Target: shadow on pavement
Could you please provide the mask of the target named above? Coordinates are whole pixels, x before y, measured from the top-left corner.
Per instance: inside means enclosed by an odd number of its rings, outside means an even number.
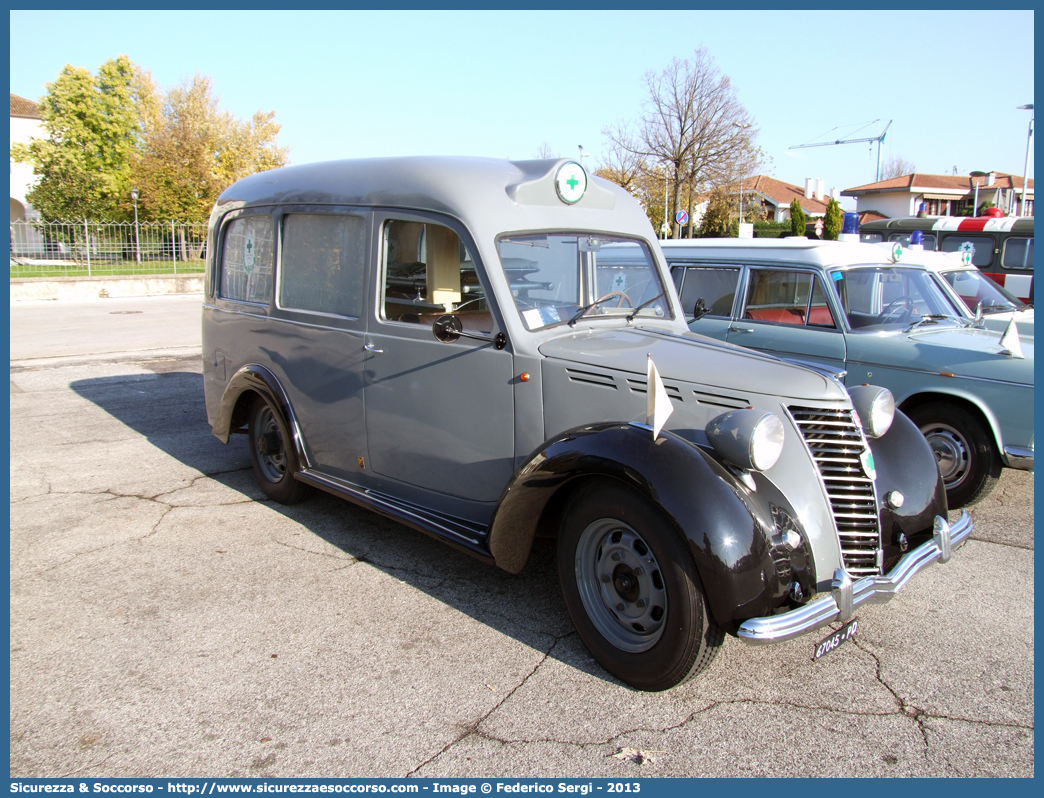
[[[505,635],[585,673],[616,683],[592,658],[575,633],[563,603],[556,574],[554,549],[551,544],[536,548],[522,574],[514,575],[480,562],[414,530],[344,500],[316,491],[303,503],[289,507],[269,502],[255,482],[245,438],[235,434],[226,446],[212,435],[206,416],[198,359],[142,364],[153,373],[74,381],[71,389],[146,438],[155,447],[189,467],[254,500],[262,502],[359,561],[363,561]]]

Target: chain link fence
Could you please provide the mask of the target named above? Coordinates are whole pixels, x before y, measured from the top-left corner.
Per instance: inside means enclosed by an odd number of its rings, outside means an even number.
[[[205,246],[207,231],[207,222],[151,222],[147,223],[14,221],[10,225],[10,251],[11,277],[106,276],[121,275],[198,273],[204,271]]]

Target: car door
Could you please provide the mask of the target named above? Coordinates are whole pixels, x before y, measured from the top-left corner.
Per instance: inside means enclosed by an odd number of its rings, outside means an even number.
[[[822,276],[812,271],[779,267],[751,266],[748,271],[741,304],[734,320],[729,324],[726,338],[728,342],[766,352],[781,357],[816,362],[838,372],[845,369],[846,343],[835,313],[828,300]]]
[[[496,502],[513,471],[514,444],[513,403],[513,358],[508,349],[497,349],[492,340],[497,328],[480,274],[463,228],[455,222],[420,214],[375,212],[378,311],[370,315],[366,339],[365,384],[366,428],[370,468],[377,474],[424,489],[479,502]],[[486,342],[462,337],[451,343],[437,341],[431,328],[435,319],[448,312],[458,317],[465,332],[487,338]]]
[[[701,264],[677,262],[671,264],[672,273],[690,329],[694,332],[725,341],[732,317],[742,273],[742,266],[725,264]]]

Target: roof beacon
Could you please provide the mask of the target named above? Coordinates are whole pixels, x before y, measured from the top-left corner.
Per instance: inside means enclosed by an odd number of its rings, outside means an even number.
[[[839,241],[860,242],[858,231],[859,225],[859,216],[857,212],[844,213],[842,230],[838,238]]]

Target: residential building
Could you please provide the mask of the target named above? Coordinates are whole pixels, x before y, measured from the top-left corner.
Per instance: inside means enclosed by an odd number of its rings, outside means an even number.
[[[975,215],[974,210],[988,201],[1008,214],[1018,214],[1021,207],[1022,177],[1000,172],[989,172],[980,176],[938,175],[915,173],[843,190],[840,195],[856,198],[857,212],[875,211],[888,218],[917,216],[922,210],[925,216],[946,216]],[[1025,216],[1033,216],[1033,180],[1028,180]]]
[[[808,218],[816,218],[825,216],[828,200],[832,197],[838,199],[837,190],[832,188],[831,195],[825,194],[825,184],[823,179],[806,178],[804,190],[799,186],[762,175],[747,178],[742,184],[744,205],[749,207],[748,203],[756,203],[761,205],[765,211],[764,218],[768,221],[782,222],[790,219],[790,204],[795,199],[799,200],[802,210]]]
[[[46,138],[39,106],[34,102],[11,93],[10,98],[10,144],[27,143],[33,138]],[[34,181],[33,167],[26,163],[17,163],[11,160],[10,169],[10,222],[35,218],[37,214],[26,201],[26,194]]]

